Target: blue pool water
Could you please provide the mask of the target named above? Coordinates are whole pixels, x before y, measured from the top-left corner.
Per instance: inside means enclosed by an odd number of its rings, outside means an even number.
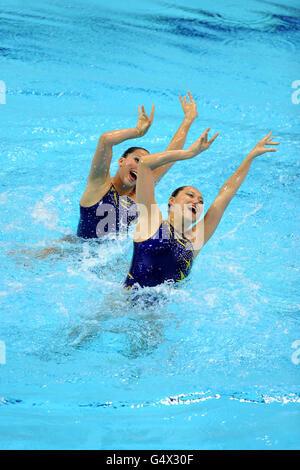
[[[201,0],[129,1],[72,0],[47,2],[11,0],[1,3],[1,60],[0,79],[6,86],[5,104],[0,104],[1,179],[0,184],[1,231],[0,416],[0,447],[6,449],[299,449],[299,339],[299,148],[299,104],[293,103],[293,82],[299,79],[300,12],[298,0],[230,2]],[[192,125],[187,146],[208,127],[221,134],[211,149],[196,160],[177,163],[157,187],[157,203],[164,204],[173,189],[187,183],[198,187],[204,196],[207,210],[220,188],[259,139],[270,130],[281,143],[277,153],[257,157],[243,186],[230,205],[218,229],[196,261],[190,278],[178,288],[158,287],[162,301],[133,304],[121,287],[131,257],[132,245],[130,238],[99,246],[94,243],[72,245],[66,242],[63,254],[38,259],[31,255],[76,231],[79,203],[97,141],[102,132],[136,125],[138,105],[144,104],[148,111],[153,103],[157,104],[153,126],[144,138],[129,144],[141,144],[152,152],[165,149],[183,118],[178,96],[190,89],[198,105],[198,120]],[[129,146],[126,142],[115,149],[112,173],[116,170],[118,156]]]

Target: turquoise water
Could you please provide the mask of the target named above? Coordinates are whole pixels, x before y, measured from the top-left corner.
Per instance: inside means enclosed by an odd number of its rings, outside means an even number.
[[[121,2],[79,1],[40,3],[9,0],[1,3],[1,79],[6,85],[6,105],[0,105],[1,179],[0,183],[1,239],[0,339],[7,353],[0,363],[0,447],[6,449],[299,449],[299,356],[295,343],[299,338],[299,218],[299,105],[292,103],[292,83],[299,78],[300,11],[295,0],[234,2],[182,1]],[[246,180],[229,207],[215,235],[196,260],[191,277],[178,288],[158,287],[162,302],[133,304],[121,285],[126,273],[132,250],[130,238],[106,245],[65,243],[63,254],[41,259],[31,255],[76,231],[79,203],[98,138],[106,130],[135,126],[138,105],[157,105],[153,126],[143,140],[129,141],[155,152],[165,149],[183,118],[178,96],[190,89],[198,105],[198,120],[192,125],[187,146],[208,127],[221,134],[210,150],[194,161],[177,163],[157,187],[157,202],[163,205],[173,189],[184,184],[196,185],[204,196],[206,210],[222,185],[260,138],[270,130],[281,143],[277,153],[257,157]],[[128,146],[126,142],[115,149],[112,173],[116,170],[118,157]]]

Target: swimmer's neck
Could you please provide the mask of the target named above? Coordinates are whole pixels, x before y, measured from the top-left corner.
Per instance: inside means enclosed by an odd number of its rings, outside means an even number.
[[[174,213],[170,213],[167,219],[168,223],[172,225],[177,232],[183,234],[181,235],[185,235],[185,231],[187,227],[184,227],[184,221],[182,217],[178,217],[180,218],[174,216]]]
[[[118,193],[119,194],[128,196],[134,200],[136,199],[136,186],[132,187],[133,186],[129,187],[125,184],[123,182],[120,177],[118,171],[112,179],[111,177],[111,181],[115,188]]]

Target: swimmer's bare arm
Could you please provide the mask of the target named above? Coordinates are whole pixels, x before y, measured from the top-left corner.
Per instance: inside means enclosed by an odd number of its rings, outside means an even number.
[[[220,133],[216,133],[209,141],[207,139],[210,128],[207,128],[203,133],[200,138],[195,141],[188,149],[184,150],[180,149],[176,150],[167,150],[163,152],[143,156],[139,162],[139,169],[144,167],[153,170],[159,168],[164,165],[174,163],[177,161],[191,159],[208,149]],[[141,178],[139,185],[142,189],[141,182]],[[138,182],[137,184],[137,193],[138,191]],[[140,196],[142,197],[142,190]]]
[[[31,258],[45,258],[52,254],[58,255],[61,257],[67,254],[72,251],[70,244],[74,244],[78,242],[79,238],[74,235],[68,235],[53,242],[54,246],[42,249],[35,250],[31,249],[25,249],[14,251],[8,252],[9,255],[23,254]],[[70,245],[63,246],[66,241]]]
[[[139,216],[134,241],[141,241],[148,238],[154,234],[161,222],[161,214],[155,200],[155,190],[154,186],[155,182],[154,178],[153,171],[163,165],[173,163],[177,161],[190,159],[208,149],[218,135],[218,133],[208,141],[207,139],[209,127],[194,144],[186,150],[171,150],[159,153],[142,156],[139,162],[136,190],[136,200],[139,205]]]
[[[220,222],[223,215],[227,207],[246,177],[254,159],[258,156],[268,152],[276,152],[277,149],[265,147],[268,145],[279,145],[279,142],[274,142],[270,132],[267,136],[260,140],[231,177],[225,182],[221,188],[217,197],[208,210],[204,218],[197,224],[193,228],[190,232],[189,237],[193,242],[197,254],[212,236]]]
[[[185,116],[183,121],[173,137],[171,141],[166,150],[175,150],[183,148],[186,140],[187,135],[192,124],[198,115],[197,110],[197,106],[190,92],[188,91],[189,102],[187,98],[188,97],[179,95],[181,106]],[[174,162],[172,162],[154,170],[155,185],[160,181],[160,180],[171,167]]]
[[[143,105],[142,108],[138,107],[139,114],[137,124],[135,128],[117,130],[104,133],[99,139],[96,151],[93,158],[88,178],[88,185],[96,183],[97,187],[100,185],[105,183],[109,175],[109,171],[112,157],[112,147],[121,143],[127,140],[141,137],[146,134],[153,122],[154,112],[155,107],[153,104],[149,118],[145,112]]]

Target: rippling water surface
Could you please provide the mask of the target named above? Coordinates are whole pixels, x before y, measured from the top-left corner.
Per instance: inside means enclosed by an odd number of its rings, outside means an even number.
[[[6,104],[0,107],[1,178],[0,182],[1,232],[1,316],[0,339],[6,346],[6,364],[0,364],[0,431],[2,448],[37,449],[43,448],[164,449],[299,448],[299,368],[296,341],[300,340],[298,259],[299,251],[299,105],[292,103],[293,82],[300,79],[298,52],[300,41],[300,7],[296,0],[232,2],[188,1],[112,2],[73,0],[65,3],[9,0],[0,4],[0,79],[6,84]],[[199,118],[190,131],[187,146],[207,127],[221,134],[211,149],[197,160],[177,163],[157,187],[157,200],[162,205],[174,188],[188,183],[200,188],[208,208],[220,188],[259,139],[271,130],[281,144],[277,153],[258,157],[214,236],[195,263],[191,277],[177,289],[161,286],[136,301],[121,289],[132,251],[130,239],[98,245],[94,243],[63,244],[63,254],[36,259],[35,253],[76,230],[79,203],[98,138],[106,130],[135,126],[138,105],[157,105],[153,127],[139,143],[153,152],[165,149],[183,118],[178,97],[189,89],[197,101]],[[112,174],[116,169],[118,156],[128,147],[126,142],[115,149]]]

